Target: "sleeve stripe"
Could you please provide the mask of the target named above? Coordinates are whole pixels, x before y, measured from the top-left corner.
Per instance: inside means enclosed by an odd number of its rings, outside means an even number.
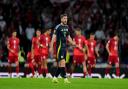
[[[60,24],[58,24],[55,28],[55,30],[59,28]]]

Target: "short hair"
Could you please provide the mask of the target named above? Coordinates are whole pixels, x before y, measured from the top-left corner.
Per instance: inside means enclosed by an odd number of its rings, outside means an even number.
[[[90,33],[90,35],[96,35],[94,33]]]
[[[60,17],[61,18],[65,17],[63,16],[68,16],[68,15],[64,13],[65,14],[61,14]]]
[[[41,29],[39,28],[37,28],[36,31],[41,31]]]
[[[81,29],[82,28],[78,27],[74,30],[79,31],[81,31]]]
[[[12,30],[12,33],[17,32],[16,30]]]

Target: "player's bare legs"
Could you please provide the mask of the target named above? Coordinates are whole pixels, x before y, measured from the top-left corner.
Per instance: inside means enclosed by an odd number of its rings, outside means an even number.
[[[120,74],[119,63],[117,63],[115,64],[116,70],[116,77],[119,78]]]
[[[83,72],[85,78],[87,74],[88,75],[87,67],[86,66],[86,62],[85,61],[82,63],[83,67]]]
[[[42,72],[43,66],[42,65],[42,61],[41,61],[39,62],[38,63],[38,70],[39,76],[37,77],[42,78],[43,77],[42,74],[43,70]]]
[[[12,72],[11,63],[8,63],[8,68],[9,76],[11,79],[12,75]]]
[[[65,59],[61,59],[63,60],[60,60],[58,64],[58,68],[56,72],[54,79],[53,77],[53,82],[58,83],[58,82],[57,78],[60,73],[64,79],[64,83],[70,83],[70,80],[69,82],[66,76],[66,72],[65,68],[66,64]]]
[[[73,64],[71,66],[70,77],[73,78],[72,73],[73,73],[76,66],[76,61],[73,61]]]
[[[53,77],[49,74],[47,64],[47,59],[45,59],[44,62],[44,73],[46,74],[46,78],[51,78]]]
[[[109,74],[110,72],[111,67],[112,69],[112,65],[110,64],[108,64],[106,69],[105,72],[105,78],[111,78]]]
[[[16,72],[18,78],[19,76],[19,62],[17,61],[15,62],[16,66]]]

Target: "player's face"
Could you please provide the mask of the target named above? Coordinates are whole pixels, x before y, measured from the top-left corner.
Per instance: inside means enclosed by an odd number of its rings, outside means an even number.
[[[51,32],[51,30],[50,28],[47,32],[47,34],[49,34],[50,36]]]
[[[90,35],[90,40],[94,40],[95,36],[94,35]]]
[[[17,32],[13,32],[12,35],[14,37],[18,36],[17,35]]]
[[[65,26],[66,25],[68,20],[67,16],[63,16],[61,19],[61,24],[62,22]]]
[[[76,31],[76,35],[81,35],[81,31]]]
[[[40,31],[36,31],[36,36],[40,36],[41,34],[41,32]]]
[[[118,41],[119,40],[118,36],[114,36],[114,39]]]

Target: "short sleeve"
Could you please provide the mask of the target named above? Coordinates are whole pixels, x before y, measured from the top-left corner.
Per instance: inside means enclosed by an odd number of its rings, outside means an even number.
[[[54,28],[54,34],[57,34],[57,32],[60,26],[60,24],[58,25]]]

